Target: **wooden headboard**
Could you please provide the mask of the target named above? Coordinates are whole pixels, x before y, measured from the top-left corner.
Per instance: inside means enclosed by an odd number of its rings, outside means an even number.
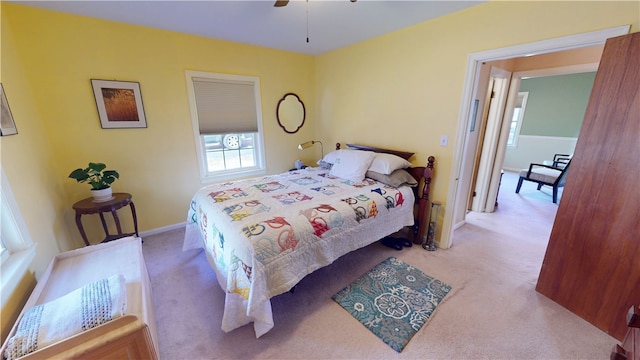
[[[414,154],[413,152],[409,152],[393,150],[374,147],[362,145],[352,144],[346,144],[348,148],[352,149],[357,150],[371,151],[381,153],[389,153],[400,157],[408,161]],[[336,145],[336,149],[340,149],[340,145],[338,142]]]
[[[429,155],[426,166],[419,166],[406,169],[419,183],[418,187],[414,188],[414,194],[416,198],[417,210],[415,213],[415,223],[413,227],[413,234],[412,242],[416,244],[421,244],[425,241],[425,237],[427,233],[429,222],[426,217],[429,204],[430,185],[432,181],[435,157]],[[389,153],[403,158],[408,161],[415,153],[381,148],[363,145],[353,144],[346,144],[349,149],[369,151],[380,153]],[[341,150],[341,143],[336,143],[336,150]]]

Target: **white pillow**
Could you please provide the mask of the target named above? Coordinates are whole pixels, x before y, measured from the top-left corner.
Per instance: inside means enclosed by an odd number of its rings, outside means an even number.
[[[376,154],[368,151],[348,150],[338,150],[335,161],[330,171],[331,175],[345,179],[354,182],[360,182],[364,179],[365,175]]]
[[[411,187],[415,187],[418,186],[418,181],[405,170],[403,169],[396,169],[393,173],[388,175],[379,173],[372,171],[367,171],[365,175],[367,177],[383,183],[397,188],[405,184]]]
[[[322,162],[330,164],[334,164],[336,159],[338,155],[342,150],[335,150],[326,154],[322,159],[318,161],[318,166]]]
[[[392,154],[384,153],[376,153],[374,158],[370,166],[369,170],[378,173],[388,175],[399,169],[403,169],[413,166],[410,162],[398,156]]]

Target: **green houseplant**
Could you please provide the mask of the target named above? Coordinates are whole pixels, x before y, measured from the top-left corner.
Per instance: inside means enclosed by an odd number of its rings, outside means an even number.
[[[91,187],[91,191],[95,202],[102,202],[112,199],[112,194],[111,185],[115,180],[119,178],[119,173],[114,170],[106,170],[106,165],[102,163],[97,163],[89,162],[88,167],[75,169],[69,174],[69,178],[75,179],[79,183],[88,183]]]

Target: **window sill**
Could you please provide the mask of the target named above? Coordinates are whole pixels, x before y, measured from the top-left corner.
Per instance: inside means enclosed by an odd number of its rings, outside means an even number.
[[[12,254],[9,259],[4,262],[1,267],[2,278],[1,279],[1,304],[3,308],[9,298],[10,298],[19,282],[27,270],[31,262],[35,255],[35,244],[26,249]]]
[[[267,174],[265,169],[254,169],[246,171],[238,171],[217,175],[206,176],[201,178],[201,183],[208,183],[224,181],[256,176]]]

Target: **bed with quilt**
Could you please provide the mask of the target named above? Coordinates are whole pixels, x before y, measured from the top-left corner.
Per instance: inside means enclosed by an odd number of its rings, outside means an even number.
[[[225,182],[204,186],[193,196],[188,214],[183,251],[202,247],[221,287],[226,293],[221,329],[227,332],[252,322],[257,338],[266,333],[274,326],[270,299],[291,289],[308,274],[331,263],[341,256],[409,227],[416,243],[420,243],[425,233],[420,219],[424,219],[434,158],[430,156],[428,166],[413,168],[408,160],[414,153],[396,151],[349,144],[347,149],[337,149],[324,156],[317,167],[309,167],[280,174]]]

